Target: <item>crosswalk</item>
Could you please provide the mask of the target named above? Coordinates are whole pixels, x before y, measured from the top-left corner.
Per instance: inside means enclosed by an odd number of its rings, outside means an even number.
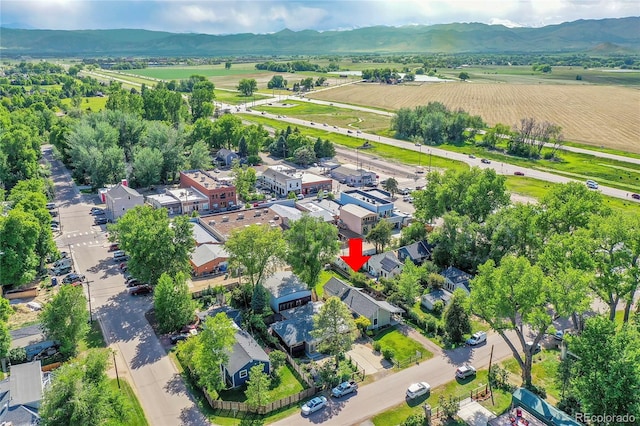
[[[81,242],[79,243],[75,243],[66,245],[65,247],[71,248],[84,246],[85,247],[104,247],[104,244],[102,243],[86,242]]]
[[[103,233],[99,231],[88,231],[84,232],[78,231],[72,231],[68,233],[65,233],[67,239],[91,235],[99,235]]]

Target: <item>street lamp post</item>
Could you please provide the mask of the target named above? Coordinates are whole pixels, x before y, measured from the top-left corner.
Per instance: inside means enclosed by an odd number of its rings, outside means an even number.
[[[89,309],[90,319],[90,323],[93,321],[92,316],[91,296],[90,293],[90,284],[94,281],[86,281],[87,287],[88,297]]]

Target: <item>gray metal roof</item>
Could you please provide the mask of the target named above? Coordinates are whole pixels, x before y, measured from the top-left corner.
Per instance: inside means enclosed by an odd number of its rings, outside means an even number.
[[[269,357],[250,334],[243,330],[238,328],[235,335],[236,341],[230,353],[228,353],[229,359],[226,367],[230,374],[234,374],[240,370],[252,361],[262,361],[268,363],[269,361]]]
[[[32,406],[34,402],[39,404],[43,396],[43,388],[41,368],[41,362],[39,360],[15,365],[11,365],[10,385],[11,405],[23,405]]]
[[[351,310],[359,315],[369,318],[373,316],[380,309],[394,313],[399,312],[403,312],[403,310],[385,301],[377,301],[372,297],[358,289],[349,285],[333,276],[324,286],[324,291],[327,296],[335,296],[341,299]]]
[[[421,261],[430,257],[433,246],[428,245],[426,241],[420,241],[412,244],[401,247],[398,249],[398,253],[402,252],[408,256],[412,261]]]
[[[127,186],[123,185],[119,183],[107,191],[106,193],[110,198],[115,199],[123,198],[127,196],[141,197],[141,195],[135,190]]]
[[[468,290],[470,290],[469,280],[473,278],[473,276],[455,267],[449,266],[442,274],[443,276],[457,287],[464,287]]]
[[[229,255],[223,245],[219,244],[203,244],[195,248],[191,255],[191,260],[196,267],[201,266],[213,260],[220,258],[229,258]]]
[[[315,302],[280,312],[285,319],[272,324],[271,329],[279,335],[286,345],[290,347],[305,342],[310,342],[314,340],[310,333],[313,329],[313,315],[317,314],[323,304],[322,302]]]
[[[289,271],[280,271],[282,272],[277,272],[263,280],[263,285],[271,294],[275,299],[291,294],[305,291],[309,291],[307,284],[301,281],[296,275]]]
[[[192,227],[193,234],[197,244],[199,245],[207,243],[219,243],[222,242],[215,237],[209,232],[203,226],[196,222],[190,222]]]

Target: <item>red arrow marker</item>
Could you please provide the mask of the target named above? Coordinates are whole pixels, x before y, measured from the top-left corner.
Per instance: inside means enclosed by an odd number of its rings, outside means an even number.
[[[356,272],[366,263],[371,256],[363,256],[362,243],[362,239],[356,238],[349,240],[349,255],[340,257]]]

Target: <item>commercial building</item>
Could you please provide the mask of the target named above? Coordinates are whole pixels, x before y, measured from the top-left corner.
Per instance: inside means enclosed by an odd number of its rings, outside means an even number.
[[[180,187],[187,190],[194,189],[208,198],[208,209],[202,209],[216,212],[225,211],[231,208],[236,208],[237,204],[236,188],[230,181],[218,179],[214,174],[207,171],[197,170],[180,171]]]

